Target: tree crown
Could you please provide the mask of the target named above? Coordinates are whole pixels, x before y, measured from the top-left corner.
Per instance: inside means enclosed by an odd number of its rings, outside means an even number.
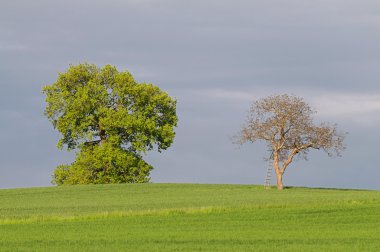
[[[62,135],[57,145],[61,148],[66,145],[69,150],[83,146],[97,144],[103,141],[119,146],[134,152],[144,152],[151,149],[156,145],[159,151],[166,149],[172,144],[175,135],[174,128],[177,124],[176,107],[176,101],[156,86],[148,83],[137,83],[129,72],[118,72],[116,68],[110,65],[100,68],[94,65],[86,63],[75,66],[71,65],[65,73],[60,73],[55,83],[43,87],[43,92],[46,96],[47,106],[44,113]]]
[[[280,161],[286,161],[289,157],[293,158],[293,156],[299,154],[298,156],[306,159],[310,149],[321,149],[325,151],[330,155],[340,155],[345,148],[343,144],[345,133],[338,132],[336,125],[331,125],[327,123],[322,123],[316,126],[313,122],[312,115],[316,113],[302,98],[295,96],[284,94],[271,96],[259,100],[253,103],[250,109],[247,120],[236,139],[238,144],[242,144],[248,141],[253,142],[260,140],[266,141],[271,152],[277,154]]]

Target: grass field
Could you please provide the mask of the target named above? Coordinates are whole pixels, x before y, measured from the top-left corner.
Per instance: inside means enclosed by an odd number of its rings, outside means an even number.
[[[275,251],[380,251],[380,191],[341,190],[325,189],[289,188],[281,192],[274,189],[266,190],[261,186],[233,185],[159,184],[126,184],[122,185],[99,185],[0,190],[0,251]]]

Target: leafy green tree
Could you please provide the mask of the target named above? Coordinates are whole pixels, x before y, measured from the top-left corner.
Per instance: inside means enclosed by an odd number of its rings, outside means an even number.
[[[147,182],[152,167],[143,160],[141,155],[157,147],[159,152],[168,148],[172,144],[175,134],[174,129],[177,125],[176,106],[176,100],[152,84],[136,82],[129,72],[118,72],[116,68],[110,65],[100,68],[91,64],[86,63],[73,66],[72,64],[66,72],[60,73],[56,82],[43,87],[43,92],[46,96],[47,105],[45,110],[45,114],[54,126],[62,135],[57,146],[61,149],[66,146],[68,150],[76,150],[76,160],[70,165],[59,165],[53,175],[53,183],[60,185],[69,184]]]

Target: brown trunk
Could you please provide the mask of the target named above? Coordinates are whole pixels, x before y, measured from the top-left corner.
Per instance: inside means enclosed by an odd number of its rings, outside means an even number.
[[[102,145],[106,143],[106,138],[104,137],[101,138],[101,143]]]
[[[276,174],[277,182],[277,188],[278,190],[282,190],[283,188],[282,178],[283,174],[280,169],[280,165],[279,161],[278,152],[275,150],[273,154],[274,164],[274,169]]]
[[[102,130],[102,129],[99,125],[99,134],[101,146],[102,145],[106,143],[106,135],[104,130]]]
[[[278,173],[276,174],[277,182],[277,189],[279,190],[283,190],[283,184],[282,179],[283,175],[282,173]]]

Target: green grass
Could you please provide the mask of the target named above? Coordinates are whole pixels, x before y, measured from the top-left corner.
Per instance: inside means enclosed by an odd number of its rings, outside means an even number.
[[[290,188],[280,192],[274,189],[264,190],[262,186],[234,185],[159,184],[158,184],[126,184],[122,185],[100,185],[0,190],[0,251],[275,251],[380,251],[380,191]]]

